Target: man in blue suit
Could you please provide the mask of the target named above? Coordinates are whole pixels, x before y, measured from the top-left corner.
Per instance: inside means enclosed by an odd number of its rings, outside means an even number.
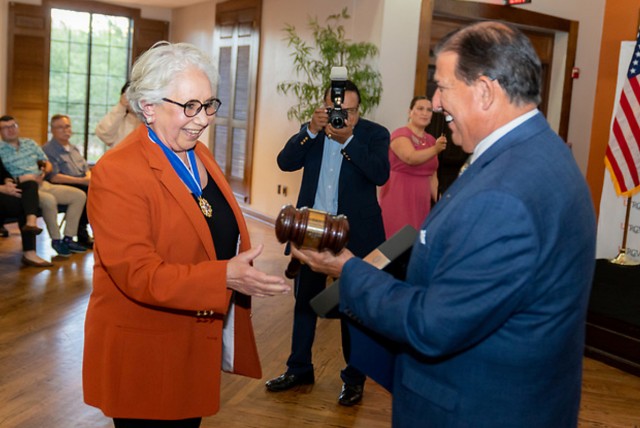
[[[421,227],[409,261],[406,281],[399,281],[345,251],[335,257],[328,253],[293,250],[293,254],[316,270],[340,276],[340,310],[398,344],[393,381],[393,427],[519,427],[576,427],[579,409],[586,312],[595,261],[595,217],[589,190],[566,144],[552,130],[536,107],[540,100],[540,62],[528,39],[516,28],[500,22],[482,22],[465,27],[443,39],[436,50],[436,91],[432,104],[446,115],[454,142],[471,154],[469,167],[447,190]]]
[[[390,168],[388,159],[389,133],[387,129],[375,123],[359,117],[360,92],[354,83],[346,80],[341,108],[348,113],[343,127],[336,128],[330,123],[326,108],[333,106],[330,88],[325,91],[326,105],[315,110],[310,122],[302,126],[299,132],[291,137],[276,159],[281,170],[290,171],[304,170],[297,206],[311,208],[333,214],[345,214],[349,222],[349,238],[347,246],[355,255],[364,256],[385,240],[381,211],[377,201],[376,188],[388,180]],[[284,391],[298,385],[314,383],[314,370],[312,362],[312,347],[314,339],[317,317],[309,302],[326,287],[327,275],[313,272],[306,266],[302,266],[294,282],[295,301],[291,353],[287,361],[287,372],[266,382],[266,388],[272,392]],[[351,365],[347,364],[340,374],[344,384],[338,400],[341,405],[350,406],[361,401],[366,375]],[[351,350],[351,343],[346,322],[341,319],[343,355],[348,363]]]

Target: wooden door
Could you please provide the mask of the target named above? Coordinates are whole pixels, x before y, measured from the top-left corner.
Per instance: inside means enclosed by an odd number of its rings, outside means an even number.
[[[251,179],[253,148],[253,140],[259,54],[260,13],[261,5],[260,0],[232,0],[216,5],[215,54],[218,60],[219,77],[217,96],[223,103],[217,114],[212,136],[213,151],[217,162],[224,172],[236,196],[240,201],[249,202]]]

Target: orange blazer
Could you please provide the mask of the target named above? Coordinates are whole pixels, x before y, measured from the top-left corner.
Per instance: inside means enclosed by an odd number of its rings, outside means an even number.
[[[178,419],[205,416],[216,413],[219,406],[223,319],[228,310],[232,293],[226,286],[226,261],[217,261],[213,241],[203,214],[159,147],[148,138],[146,127],[142,124],[120,144],[102,157],[93,169],[88,201],[88,214],[95,238],[93,288],[86,313],[83,370],[84,402],[101,409],[108,417],[158,419]],[[234,357],[234,372],[256,378],[261,378],[261,369],[250,318],[250,297],[235,293]],[[194,150],[232,207],[240,230],[240,252],[251,248],[248,231],[241,211],[224,176],[207,147],[199,142]],[[214,311],[214,316],[198,316],[198,311]]]

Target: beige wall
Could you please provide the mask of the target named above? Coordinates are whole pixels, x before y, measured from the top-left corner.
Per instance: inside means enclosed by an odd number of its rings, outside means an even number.
[[[330,13],[337,13],[344,7],[348,7],[352,17],[346,24],[347,36],[353,40],[374,42],[380,49],[378,66],[383,78],[383,92],[381,105],[368,117],[392,129],[405,124],[407,104],[413,93],[419,19],[421,0],[326,0],[319,2],[296,0],[263,0],[262,31],[255,138],[253,178],[250,209],[274,219],[282,205],[295,202],[299,186],[301,173],[281,173],[276,164],[276,156],[287,139],[299,129],[299,124],[287,121],[286,111],[293,100],[276,93],[276,83],[286,79],[293,79],[289,50],[284,42],[282,29],[286,23],[294,24],[302,35],[309,35],[305,25],[309,16],[316,16],[322,20]],[[605,0],[590,0],[588,9],[582,0],[538,0],[520,8],[580,21],[576,66],[581,68],[581,75],[574,83],[569,135],[577,162],[584,172],[588,161],[600,45]],[[198,4],[169,11],[156,8],[143,8],[143,16],[154,19],[171,20],[171,41],[189,41],[212,53],[213,30],[215,23],[215,0],[207,0]],[[4,109],[6,67],[0,69],[0,103]],[[6,32],[0,32],[0,63],[6,64]],[[6,29],[7,0],[0,0],[0,23]],[[288,187],[288,196],[277,195],[278,184]],[[487,4],[497,0],[486,0]]]
[[[213,32],[215,24],[215,1],[205,1],[194,5],[178,9],[174,9],[171,18],[171,40],[174,42],[184,42],[191,43],[198,46],[207,52],[213,53]]]

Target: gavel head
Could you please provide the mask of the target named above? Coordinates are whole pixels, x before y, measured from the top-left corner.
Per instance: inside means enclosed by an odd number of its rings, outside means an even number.
[[[340,252],[346,245],[348,241],[349,227],[347,217],[343,215],[332,215],[325,212],[304,207],[297,209],[291,205],[286,205],[281,210],[276,220],[276,235],[280,243],[290,242],[300,248],[314,249],[319,251],[328,250],[334,253]]]

